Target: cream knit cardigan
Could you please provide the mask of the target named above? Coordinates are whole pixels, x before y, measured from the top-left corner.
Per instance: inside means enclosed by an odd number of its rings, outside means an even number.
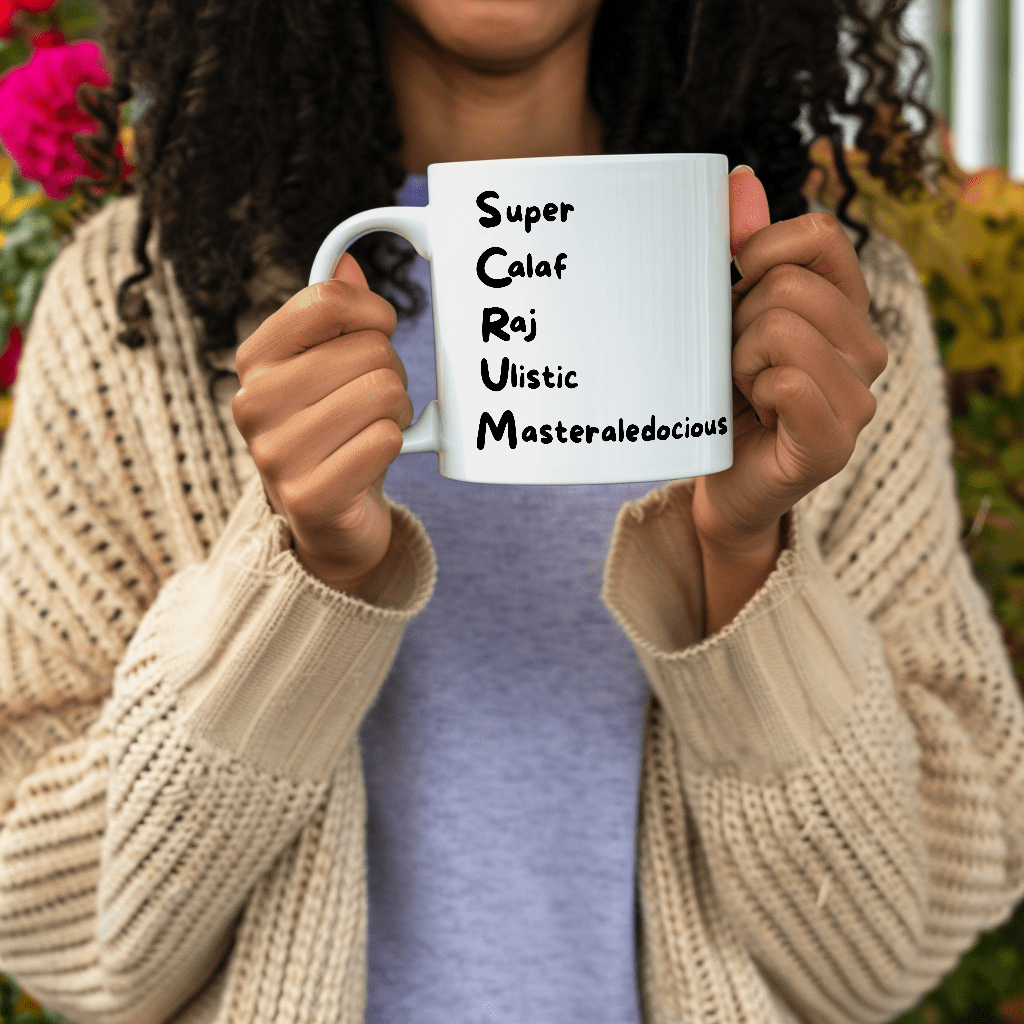
[[[157,342],[135,351],[116,343],[115,286],[130,272],[137,199],[114,200],[81,229],[52,266],[30,327],[0,473],[0,965],[39,999],[78,1023],[355,1024],[363,1020],[366,982],[365,796],[357,728],[382,683],[406,625],[432,594],[433,551],[419,521],[397,505],[388,577],[371,605],[333,591],[307,575],[290,551],[285,522],[271,513],[257,478],[241,488],[197,348],[197,326],[151,240],[155,272],[148,286]],[[915,1004],[985,931],[1005,921],[1024,891],[1024,707],[995,623],[961,549],[942,378],[924,296],[902,249],[874,237],[862,260],[890,363],[873,388],[879,405],[847,468],[796,506],[776,570],[734,621],[704,639],[701,564],[688,515],[692,486],[683,480],[622,508],[608,558],[603,597],[634,645],[654,689],[644,736],[638,840],[642,1006],[646,1024],[777,1021],[885,1022]]]

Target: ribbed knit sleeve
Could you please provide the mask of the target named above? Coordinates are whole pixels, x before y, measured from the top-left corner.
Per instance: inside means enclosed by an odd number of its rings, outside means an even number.
[[[846,469],[799,504],[789,518],[787,544],[772,575],[729,625],[704,638],[701,564],[690,518],[691,485],[680,482],[623,511],[606,571],[605,599],[636,647],[669,728],[654,728],[656,775],[646,780],[640,863],[645,902],[645,984],[663,996],[657,1021],[682,1019],[708,1001],[734,1011],[721,1020],[748,1020],[736,1007],[767,1006],[762,976],[808,1021],[888,1022],[933,988],[983,932],[1007,920],[1024,890],[1024,704],[991,611],[962,550],[943,378],[925,298],[909,260],[895,244],[874,237],[863,256],[875,328],[890,349],[889,365],[872,389],[879,404]],[[696,929],[713,952],[698,969],[690,954]]]
[[[254,891],[272,887],[283,862],[317,854],[326,816],[345,851],[330,850],[351,892],[364,872],[364,808],[356,729],[386,673],[406,624],[427,601],[435,578],[433,556],[423,528],[407,511],[393,508],[394,539],[375,605],[334,592],[308,575],[292,554],[283,519],[272,514],[258,479],[238,495],[210,404],[197,394],[195,325],[158,269],[148,292],[158,338],[137,352],[115,342],[116,284],[131,271],[135,200],[117,200],[92,220],[52,266],[29,329],[0,476],[0,966],[39,999],[80,1024],[164,1022],[195,994],[223,961]],[[351,905],[341,950],[358,989],[366,925]],[[303,881],[291,874],[290,908]]]

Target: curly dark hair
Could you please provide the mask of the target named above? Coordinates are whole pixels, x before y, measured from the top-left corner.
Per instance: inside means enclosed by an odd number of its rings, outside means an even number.
[[[159,225],[161,254],[170,261],[193,312],[204,324],[203,350],[234,347],[234,318],[248,306],[245,284],[255,271],[257,231],[263,238],[261,255],[303,279],[326,232],[356,211],[392,204],[405,175],[396,157],[401,143],[382,52],[381,0],[107,0],[102,43],[113,65],[112,85],[104,90],[82,86],[82,102],[100,120],[97,134],[79,139],[83,153],[105,176],[83,186],[93,196],[106,189],[140,193],[140,219],[133,253],[141,269],[120,283],[117,308],[125,325],[119,339],[134,348],[146,342],[149,310],[136,286],[152,271],[144,248],[154,220]],[[867,229],[846,215],[857,190],[844,162],[840,114],[858,119],[857,144],[871,155],[869,170],[896,194],[921,181],[934,116],[921,100],[930,75],[927,54],[901,28],[907,0],[604,0],[594,30],[589,74],[591,94],[605,133],[604,152],[719,152],[754,169],[766,187],[772,221],[796,216],[808,210],[801,188],[811,168],[806,135],[829,138],[845,195],[835,212],[866,241]],[[383,234],[366,236],[354,251],[374,289],[388,295],[403,317],[420,311],[423,297],[406,276],[414,253]],[[153,100],[135,128],[138,168],[131,184],[119,182],[116,144],[119,108],[138,87]],[[899,59],[909,51],[916,65],[908,83],[900,83]],[[861,69],[862,82],[852,94],[848,61]],[[918,114],[915,131],[902,116],[913,108]]]

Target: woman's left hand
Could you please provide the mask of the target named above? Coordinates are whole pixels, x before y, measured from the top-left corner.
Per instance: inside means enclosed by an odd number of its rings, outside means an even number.
[[[738,555],[778,542],[780,518],[805,494],[840,471],[849,462],[859,434],[875,414],[876,402],[869,388],[887,364],[887,349],[868,324],[869,295],[854,248],[834,216],[815,212],[771,225],[763,186],[749,169],[736,169],[730,177],[731,246],[743,279],[733,287],[733,465],[727,470],[696,480],[693,504],[694,525],[701,543]]]

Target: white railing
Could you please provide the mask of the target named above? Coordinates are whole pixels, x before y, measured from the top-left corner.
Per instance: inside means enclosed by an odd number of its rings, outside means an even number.
[[[968,169],[995,164],[1006,166],[1012,177],[1024,179],[1024,0],[915,0],[907,12],[906,27],[929,50],[936,74],[930,103],[945,114],[951,126],[958,160]]]
[[[1009,80],[1010,114],[1008,121],[1009,143],[1009,170],[1012,177],[1024,180],[1024,2],[1016,0],[1011,9],[1009,41],[1010,45]]]

